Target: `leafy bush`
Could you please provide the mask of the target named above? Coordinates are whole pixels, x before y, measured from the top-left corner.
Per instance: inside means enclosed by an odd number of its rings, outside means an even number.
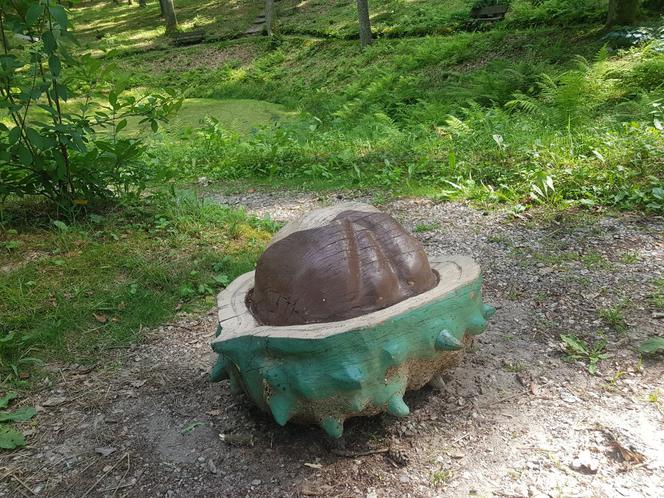
[[[145,147],[139,140],[122,137],[120,133],[126,126],[129,118],[138,118],[157,130],[159,121],[165,120],[167,115],[178,107],[179,103],[172,95],[150,95],[139,97],[123,94],[123,86],[107,87],[108,69],[92,57],[73,57],[68,47],[75,42],[65,9],[53,0],[12,2],[12,10],[4,2],[0,11],[0,27],[39,40],[22,49],[11,49],[4,34],[2,38],[4,54],[0,56],[0,108],[6,110],[11,121],[7,124],[0,122],[0,202],[11,196],[40,195],[58,204],[65,211],[94,199],[111,195],[120,190],[141,189],[150,177],[141,160]],[[108,104],[100,104],[94,99],[104,91]]]

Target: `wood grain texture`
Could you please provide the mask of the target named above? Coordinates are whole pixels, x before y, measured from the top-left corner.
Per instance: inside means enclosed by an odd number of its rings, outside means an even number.
[[[255,275],[255,284],[250,300],[252,311],[259,321],[265,324],[281,326],[320,322],[327,323],[352,318],[391,306],[403,300],[431,289],[438,279],[432,271],[422,244],[389,215],[379,212],[347,210],[338,213],[332,220],[321,218],[314,220],[322,226],[293,231],[270,245],[260,258]]]
[[[248,334],[265,337],[291,337],[305,339],[319,339],[351,330],[366,328],[421,306],[430,301],[442,299],[447,295],[480,277],[480,267],[471,257],[457,255],[433,257],[430,262],[431,267],[439,276],[438,283],[433,289],[403,301],[391,307],[351,319],[330,323],[315,323],[283,327],[275,326],[261,325],[252,314],[246,302],[247,293],[253,288],[254,272],[249,272],[239,277],[220,293],[217,298],[219,322],[225,332],[215,341],[226,340]]]

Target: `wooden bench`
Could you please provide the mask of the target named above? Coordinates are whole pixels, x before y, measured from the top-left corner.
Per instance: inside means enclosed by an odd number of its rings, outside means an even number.
[[[493,22],[503,20],[509,8],[509,5],[494,5],[490,6],[478,8],[473,8],[470,13],[471,18],[476,21],[485,22]]]
[[[175,33],[172,37],[174,45],[178,46],[182,46],[191,45],[202,43],[205,39],[205,34],[204,30],[193,30],[195,31],[181,32]]]

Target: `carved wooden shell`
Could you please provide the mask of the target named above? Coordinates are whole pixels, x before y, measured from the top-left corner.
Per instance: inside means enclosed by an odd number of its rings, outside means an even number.
[[[353,203],[344,209],[333,208],[313,219],[299,221],[296,226],[288,225],[278,234],[259,260],[255,275],[255,286],[249,299],[252,310],[258,321],[264,324],[277,326],[346,320],[385,308],[433,288],[438,278],[431,268],[421,243],[407,232],[396,220],[370,206]]]

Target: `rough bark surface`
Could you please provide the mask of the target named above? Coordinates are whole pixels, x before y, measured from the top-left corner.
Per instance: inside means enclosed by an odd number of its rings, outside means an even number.
[[[178,25],[173,0],[160,0],[162,9],[163,15],[165,19],[166,27],[166,33],[169,34],[177,31]]]
[[[363,48],[372,43],[372,38],[368,4],[368,0],[357,0],[358,15],[359,21],[360,43]]]
[[[345,320],[384,308],[435,287],[437,279],[430,266],[423,246],[391,217],[383,213],[360,211],[347,211],[339,214],[328,224],[315,228],[295,232],[269,246],[257,264],[255,285],[251,301],[254,314],[262,323],[272,325],[288,325]]]
[[[273,32],[272,31],[272,27],[274,15],[274,0],[266,0],[265,5],[265,31],[267,36],[272,36]]]

